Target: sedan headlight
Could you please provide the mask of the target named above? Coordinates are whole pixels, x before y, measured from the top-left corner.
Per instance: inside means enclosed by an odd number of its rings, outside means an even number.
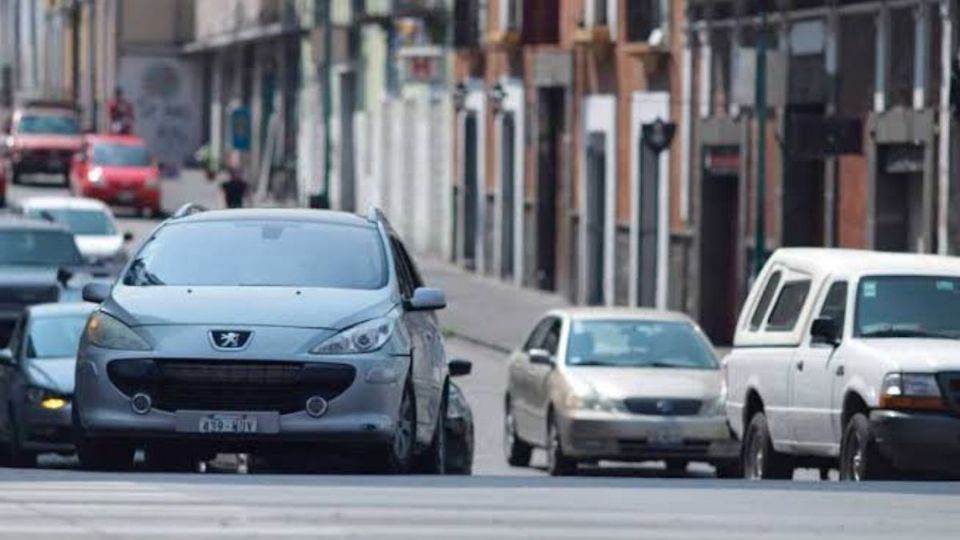
[[[147,341],[125,324],[114,318],[102,312],[95,312],[89,317],[85,331],[87,340],[92,344],[98,347],[110,349],[142,351],[150,350],[151,347]]]
[[[380,349],[388,342],[394,331],[396,324],[396,317],[384,317],[362,323],[347,329],[325,340],[309,351],[313,354],[323,355],[368,353]]]
[[[45,409],[54,410],[62,409],[69,403],[69,399],[51,390],[45,388],[32,386],[27,388],[26,395],[27,401],[32,404],[37,405]]]
[[[590,387],[589,390],[580,392],[572,391],[568,394],[565,403],[567,408],[573,410],[582,410],[604,412],[615,412],[623,410],[622,402],[620,400],[601,395],[594,388]]]
[[[726,416],[725,397],[722,395],[718,397],[704,401],[700,414],[704,416]]]
[[[91,169],[88,173],[88,179],[90,183],[95,184],[99,184],[103,182],[104,178],[103,169],[99,167],[96,167]]]
[[[946,406],[935,374],[903,373],[890,373],[885,376],[882,383],[880,395],[880,408],[887,409],[918,410],[946,410]]]

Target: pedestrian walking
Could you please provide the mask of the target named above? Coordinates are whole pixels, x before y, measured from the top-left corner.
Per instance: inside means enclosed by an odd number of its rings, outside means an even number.
[[[227,208],[242,208],[247,198],[248,190],[248,184],[242,177],[238,166],[232,166],[228,168],[229,178],[220,185],[223,192],[225,204]]]
[[[120,134],[129,134],[133,132],[134,114],[134,109],[132,103],[125,99],[122,87],[116,87],[113,98],[108,102],[108,113],[110,120],[110,128],[113,133]]]

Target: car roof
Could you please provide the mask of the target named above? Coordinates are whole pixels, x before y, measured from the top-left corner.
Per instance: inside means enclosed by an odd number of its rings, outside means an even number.
[[[96,199],[77,197],[40,196],[22,199],[19,203],[20,207],[28,209],[34,208],[41,209],[75,209],[108,211],[109,207],[101,201]]]
[[[307,221],[317,223],[324,223],[372,228],[374,223],[358,215],[346,212],[326,210],[286,208],[251,208],[244,209],[212,210],[194,213],[188,216],[172,220],[172,223],[181,223],[227,221],[237,221],[244,220],[248,221],[267,220]]]
[[[575,321],[592,320],[640,320],[658,322],[693,322],[688,315],[673,311],[645,308],[607,307],[570,307],[552,310],[549,314],[567,317]]]
[[[91,134],[85,136],[85,140],[89,143],[109,143],[135,145],[144,145],[146,144],[145,140],[138,136],[126,134]]]
[[[779,248],[771,258],[771,263],[778,263],[815,273],[833,274],[838,273],[857,275],[877,273],[889,275],[902,274],[921,274],[926,275],[935,274],[960,275],[960,258],[947,256],[928,254],[882,252],[852,249],[819,248]]]
[[[69,233],[69,230],[62,224],[43,220],[28,218],[22,216],[10,214],[0,214],[0,230],[23,230],[46,231],[53,231]]]
[[[27,307],[31,316],[43,317],[48,316],[77,315],[83,315],[91,313],[97,306],[93,303],[81,302],[66,302],[64,303],[53,303],[37,304]]]

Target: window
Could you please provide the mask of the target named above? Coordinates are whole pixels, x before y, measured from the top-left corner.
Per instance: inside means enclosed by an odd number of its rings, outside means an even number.
[[[479,45],[483,33],[482,22],[486,14],[486,2],[479,0],[459,0],[454,3],[454,45],[458,48],[472,48]]]
[[[960,339],[960,278],[952,276],[870,276],[862,278],[857,291],[854,336],[866,338],[937,338]]]
[[[704,336],[691,323],[670,321],[628,320],[588,320],[572,322],[569,334],[566,364],[572,366],[591,366],[643,368],[647,367],[689,369],[717,369],[717,362],[711,348]]]
[[[663,20],[661,0],[631,0],[626,3],[626,31],[628,41],[635,42],[646,42],[650,41],[651,36],[655,30],[660,30],[662,26]]]
[[[409,266],[407,263],[405,254],[402,245],[398,239],[394,238],[391,241],[394,256],[395,270],[402,298],[411,298],[416,287],[414,279]]]
[[[141,145],[129,144],[118,144],[98,143],[93,146],[92,153],[92,160],[95,165],[107,166],[130,167],[138,167],[143,168],[152,166],[152,160],[146,147]]]
[[[509,30],[516,31],[521,30],[523,2],[522,0],[501,0],[500,6],[501,12],[501,30]]]
[[[844,281],[842,282],[836,282],[831,285],[820,311],[819,318],[829,318],[833,320],[837,329],[842,332],[845,320],[845,315],[848,284]]]
[[[17,128],[17,132],[23,134],[44,134],[67,135],[80,135],[80,129],[79,124],[76,118],[70,116],[60,115],[33,115],[29,116],[23,116],[19,121]]]
[[[750,320],[750,331],[757,331],[760,327],[779,284],[782,276],[780,271],[776,271],[770,277],[754,311]]]
[[[601,26],[606,26],[609,24],[608,17],[608,11],[607,7],[608,1],[617,1],[615,0],[585,0],[584,5],[584,21],[586,27]]]
[[[52,266],[77,265],[82,264],[82,259],[71,233],[56,231],[28,230],[18,230],[11,229],[0,232],[0,263],[14,265],[29,265]]]
[[[553,319],[546,332],[541,347],[547,351],[553,356],[557,354],[558,348],[560,341],[561,327],[562,325],[560,319]]]
[[[86,324],[88,313],[78,313],[74,315],[34,318],[31,323],[27,343],[26,356],[31,359],[47,359],[70,358],[76,356],[80,338]]]
[[[560,323],[559,319],[552,317],[548,317],[539,323],[532,332],[524,346],[524,351],[529,351],[535,349],[545,349],[549,351],[547,347],[548,336],[550,335],[555,327],[559,329]],[[559,342],[559,331],[558,329],[556,338]],[[553,353],[555,353],[555,347]]]
[[[800,280],[785,283],[767,321],[767,331],[784,332],[792,331],[798,320],[811,286],[811,280]]]
[[[76,235],[94,235],[98,236],[105,235],[109,236],[117,234],[113,222],[105,212],[98,210],[86,210],[32,208],[25,213],[30,217],[38,219],[51,219],[67,226],[70,231]]]

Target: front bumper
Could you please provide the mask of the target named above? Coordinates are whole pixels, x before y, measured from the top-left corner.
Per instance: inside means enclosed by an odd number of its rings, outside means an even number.
[[[724,416],[653,416],[587,411],[575,411],[559,417],[559,427],[564,454],[577,459],[604,459],[622,461],[643,461],[675,458],[716,463],[739,459],[740,445],[732,436]]]
[[[72,453],[74,450],[72,424],[72,406],[68,403],[65,407],[54,410],[45,409],[34,405],[25,405],[21,411],[20,428],[23,435],[22,445],[25,450],[37,453],[53,452],[58,453]]]
[[[67,150],[19,150],[16,159],[12,159],[12,163],[19,173],[40,173],[59,174],[68,172],[73,151]]]
[[[82,187],[81,191],[83,196],[100,200],[107,204],[122,206],[129,206],[137,208],[147,208],[159,211],[161,204],[161,197],[159,188],[150,188],[143,186],[122,187],[110,185],[99,185],[87,184]]]
[[[945,413],[902,412],[887,410],[873,410],[870,415],[870,421],[881,454],[891,462],[898,470],[905,471],[946,474],[953,476],[960,476],[960,417]]]
[[[118,354],[89,346],[82,351],[78,364],[75,397],[79,420],[87,436],[128,438],[136,440],[175,438],[210,442],[221,448],[289,442],[385,443],[392,440],[406,376],[410,366],[410,358],[385,355],[354,355],[307,358],[303,355],[275,360],[279,362],[330,363],[352,365],[357,372],[353,382],[343,392],[328,401],[327,411],[319,419],[309,415],[302,409],[284,414],[253,407],[245,411],[242,405],[225,409],[201,409],[192,407],[179,410],[165,410],[154,408],[145,414],[134,413],[129,395],[116,386],[107,373],[107,364],[112,361],[143,357]],[[212,434],[199,432],[199,425],[191,424],[199,412],[231,415],[249,413],[269,420],[260,422],[259,432],[250,434]],[[214,362],[243,363],[245,359],[235,357],[213,358],[195,359],[199,362]],[[153,359],[184,361],[180,358],[165,358],[154,355]],[[394,373],[392,377],[383,377],[384,372]],[[371,378],[372,373],[380,374],[378,378]]]

